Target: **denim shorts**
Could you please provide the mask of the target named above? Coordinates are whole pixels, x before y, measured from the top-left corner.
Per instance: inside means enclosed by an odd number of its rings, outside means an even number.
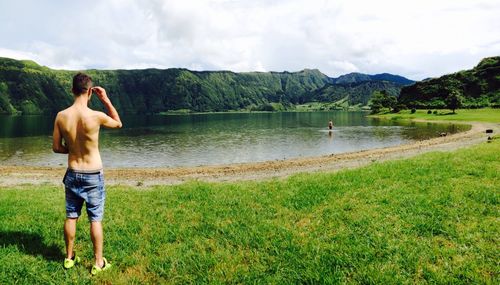
[[[80,216],[82,207],[84,201],[86,204],[86,208],[88,216],[90,222],[97,221],[95,222],[102,221],[104,213],[105,193],[104,179],[103,170],[91,171],[80,171],[68,169],[63,179],[63,182],[65,186],[66,208],[66,214],[67,218],[77,218]]]

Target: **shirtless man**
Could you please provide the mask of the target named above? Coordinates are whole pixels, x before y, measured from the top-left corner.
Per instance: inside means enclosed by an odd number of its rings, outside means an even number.
[[[72,92],[74,96],[74,102],[72,106],[58,113],[54,123],[53,140],[53,151],[57,153],[68,154],[68,168],[64,177],[66,204],[66,219],[64,225],[64,232],[66,247],[66,257],[64,261],[64,268],[70,269],[79,259],[73,250],[76,232],[76,223],[81,213],[83,202],[85,202],[90,225],[90,232],[94,251],[95,263],[90,272],[94,275],[103,270],[109,269],[110,265],[103,256],[103,232],[101,222],[104,214],[105,190],[102,163],[98,147],[98,139],[100,126],[111,128],[121,128],[122,124],[119,115],[102,87],[92,87],[92,78],[83,73],[78,73],[73,78]],[[91,109],[87,106],[94,91],[108,111],[109,115]]]

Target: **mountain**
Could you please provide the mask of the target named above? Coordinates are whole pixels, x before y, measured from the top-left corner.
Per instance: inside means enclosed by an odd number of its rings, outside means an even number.
[[[415,81],[406,78],[402,76],[386,73],[371,75],[360,73],[348,73],[350,74],[343,75],[332,79],[332,83],[339,84],[343,84],[358,83],[368,81],[385,81],[394,83],[400,85],[409,85],[414,83]]]
[[[372,75],[370,76],[373,82],[374,81],[383,81],[392,82],[401,85],[410,85],[416,82],[414,81],[406,78],[402,76],[390,74],[388,73],[384,73],[380,74]]]
[[[475,108],[491,106],[496,107],[500,107],[500,56],[483,58],[477,66],[470,70],[466,70],[442,76],[438,78],[432,78],[418,82],[413,85],[402,88],[399,99],[399,102],[409,107],[422,108],[444,108],[447,96],[452,93],[458,93],[464,98],[463,107],[468,108]]]
[[[385,90],[389,95],[398,96],[402,87],[414,83],[413,81],[401,76],[386,73],[371,75],[360,73],[350,73],[336,78],[332,78],[331,82],[313,92],[312,97],[313,100],[323,102],[328,102],[347,101],[351,105],[368,105],[369,102],[374,91],[380,91]]]
[[[345,84],[361,82],[366,81],[370,81],[371,79],[371,77],[369,75],[360,73],[351,73],[343,75],[342,75],[337,78],[332,79],[332,83],[337,84]]]
[[[249,109],[274,103],[281,103],[284,107],[316,100],[322,101],[348,97],[351,103],[366,105],[373,91],[383,89],[395,95],[399,93],[401,77],[393,75],[363,75],[371,80],[363,81],[361,74],[352,82],[336,83],[342,76],[336,79],[330,78],[316,69],[307,69],[297,72],[249,72],[237,73],[229,71],[192,71],[180,68],[165,69],[121,70],[90,70],[84,71],[92,77],[95,85],[100,85],[106,88],[115,106],[120,112],[137,114],[156,113],[174,110],[209,111],[219,111]],[[34,62],[4,58],[0,58],[0,113],[43,114],[53,114],[71,104],[73,100],[70,92],[72,77],[76,71],[56,70],[41,66]],[[93,108],[101,105],[94,95],[90,104]]]
[[[359,105],[364,106],[368,104],[374,91],[380,91],[385,90],[389,95],[398,96],[401,89],[401,85],[388,81],[363,81],[359,82],[342,84],[328,84],[314,91],[312,97],[313,100],[321,102],[328,102],[347,101],[351,105]]]

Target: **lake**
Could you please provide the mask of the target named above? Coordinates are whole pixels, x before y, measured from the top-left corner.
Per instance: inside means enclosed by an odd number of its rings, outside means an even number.
[[[211,165],[276,160],[350,152],[398,145],[434,137],[442,132],[453,133],[468,130],[467,125],[403,122],[396,122],[367,117],[367,112],[332,111],[328,112],[241,113],[190,114],[186,115],[145,115],[121,116],[125,126],[119,130],[103,130],[100,137],[101,154],[105,167],[169,167]],[[51,148],[51,138],[54,116],[0,116],[0,161],[2,165],[66,166],[66,155],[54,154]],[[335,123],[332,133],[327,128],[330,118]]]

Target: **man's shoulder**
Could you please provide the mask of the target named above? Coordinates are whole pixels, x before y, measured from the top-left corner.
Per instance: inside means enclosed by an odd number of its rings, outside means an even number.
[[[58,112],[56,118],[56,119],[61,117],[65,117],[69,115],[71,112],[70,106],[69,108],[67,108]]]
[[[101,111],[89,109],[89,115],[92,115],[90,116],[101,118],[104,114],[105,116],[105,113]]]
[[[96,124],[101,124],[101,123],[106,115],[105,113],[97,110],[88,109],[83,117],[87,119],[85,120],[89,120],[98,123]]]

